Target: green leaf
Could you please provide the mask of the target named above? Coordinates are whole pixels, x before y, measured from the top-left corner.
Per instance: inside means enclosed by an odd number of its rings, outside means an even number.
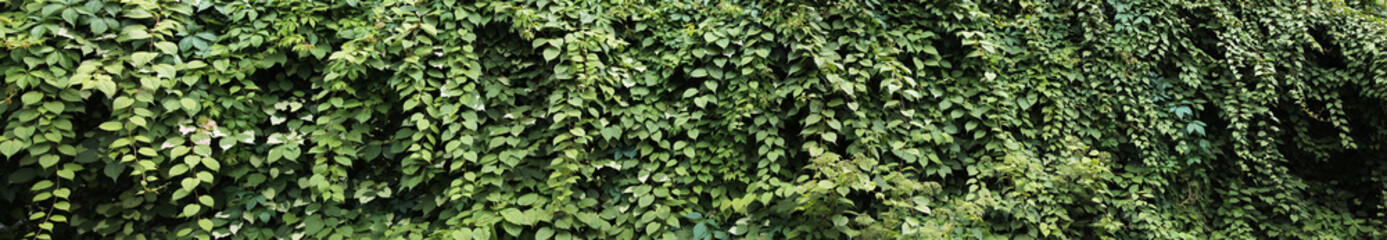
[[[180,157],[188,153],[188,152],[192,149],[185,146],[176,146],[171,149],[170,152],[170,156],[173,157]],[[185,162],[192,162],[188,164],[190,165],[194,165],[200,163],[200,160],[196,161],[190,161],[186,158],[185,157]]]
[[[52,154],[47,154],[45,155],[44,155],[39,158],[39,162],[43,168],[49,168],[55,165],[59,162],[60,159],[58,155]]]
[[[560,51],[558,48],[552,47],[548,47],[543,50],[543,56],[546,61],[550,61],[553,60],[558,57]]]
[[[176,72],[175,68],[171,65],[167,64],[157,64],[152,67],[156,73],[158,77],[168,79],[172,79],[176,77]],[[186,81],[193,78],[185,78],[185,82]]]
[[[144,66],[158,56],[160,54],[153,52],[136,52],[131,54],[131,65],[137,67],[142,67]]]
[[[169,176],[176,176],[181,175],[185,173],[189,170],[189,166],[182,164],[177,164],[173,166],[172,166],[169,171]]]
[[[542,228],[535,232],[535,239],[538,240],[545,240],[549,239],[554,235],[554,231],[549,227],[542,227]]]
[[[16,140],[9,140],[7,141],[0,142],[0,154],[4,155],[8,158],[13,156],[25,147],[24,144]]]
[[[201,160],[202,165],[213,171],[220,171],[220,163],[214,159],[210,157],[206,157]]]
[[[601,132],[601,133],[604,138],[605,139],[610,140],[618,137],[621,135],[622,131],[621,129],[615,126],[611,126],[604,128]]]
[[[116,93],[116,84],[111,80],[101,79],[103,80],[95,80],[90,82],[94,88],[100,91],[107,96],[114,96]]]
[[[200,211],[202,206],[197,204],[187,204],[183,209],[181,217],[182,216],[186,217],[190,216],[194,216]]]
[[[453,239],[458,240],[471,240],[473,236],[473,233],[470,228],[462,228],[457,230],[456,230],[451,233]]]
[[[142,117],[139,116],[129,117],[130,122],[138,126],[147,127],[147,121]]]
[[[198,198],[199,203],[201,203],[201,204],[209,207],[213,207],[215,202],[213,197],[207,195],[203,195]]]
[[[323,229],[325,225],[321,215],[313,215],[307,217],[304,221],[305,225],[304,230],[306,235],[311,235],[315,234]]]
[[[124,109],[130,106],[134,103],[134,100],[128,97],[122,96],[113,100],[113,109],[118,110]]]
[[[660,226],[658,222],[652,222],[648,224],[647,224],[645,229],[646,233],[653,234],[657,233],[661,226]]]
[[[62,102],[45,102],[43,105],[45,109],[47,109],[52,112],[57,113],[63,113],[66,107],[66,104]]]
[[[187,111],[189,115],[196,115],[200,110],[200,106],[197,101],[189,98],[183,98],[179,100],[180,106],[183,110]]]
[[[431,36],[436,36],[438,32],[437,27],[433,24],[426,23],[422,23],[421,25],[420,23],[420,29],[424,30],[425,32]]]
[[[113,180],[117,180],[121,175],[124,171],[126,167],[124,163],[107,163],[103,170],[104,174],[109,177]]]
[[[61,178],[71,180],[75,177],[75,172],[72,170],[68,168],[60,168],[55,174]]]
[[[35,132],[35,128],[33,127],[16,127],[18,128],[14,128],[13,132],[18,139],[29,139]]]
[[[492,237],[494,231],[495,230],[489,227],[482,227],[484,228],[479,228],[473,231],[473,236],[472,234],[473,239],[480,240],[490,240]]]
[[[198,172],[196,175],[198,180],[203,182],[212,183],[215,179],[214,177],[211,173],[207,172]]]
[[[299,150],[295,147],[293,147],[285,146],[283,153],[283,157],[290,160],[297,160],[300,154]]]
[[[283,152],[282,148],[283,146],[279,147],[275,147],[270,149],[267,156],[267,161],[271,163],[273,163],[277,161],[283,157]]]
[[[144,19],[151,18],[155,16],[143,8],[136,7],[138,8],[131,8],[123,12],[125,13],[125,17],[135,19]]]
[[[534,193],[529,193],[531,194],[526,194],[517,199],[517,204],[522,205],[528,206],[533,204],[533,203],[537,201],[538,197],[538,195]]]
[[[51,3],[43,7],[39,12],[40,16],[46,17],[50,16],[55,13],[61,10],[66,8],[66,6],[62,4],[55,3]],[[29,8],[28,11],[32,11],[35,9]]]
[[[833,181],[825,180],[820,180],[822,181],[818,181],[817,186],[818,188],[823,189],[831,189],[835,187],[836,186]]]
[[[693,239],[704,239],[708,237],[707,227],[706,224],[702,223],[697,223],[699,224],[696,224],[693,230]]]
[[[246,183],[250,185],[258,185],[262,183],[266,180],[266,176],[262,174],[253,174],[249,175],[246,179]]]
[[[639,206],[642,207],[646,207],[652,204],[654,200],[654,196],[652,195],[644,195],[639,198]]]
[[[316,174],[309,178],[309,185],[312,186],[322,186],[327,184],[326,180],[324,176],[319,174]]]
[[[32,105],[40,102],[43,98],[43,93],[35,91],[30,91],[21,96],[22,103],[25,105]]]
[[[500,211],[500,213],[506,221],[519,225],[526,226],[535,224],[535,220],[528,217],[523,212],[518,209],[512,208],[508,208]]]
[[[71,192],[71,190],[67,188],[60,188],[53,191],[53,195],[62,199],[69,199]]]
[[[198,180],[192,177],[188,177],[181,180],[180,184],[182,188],[186,190],[191,191],[195,190],[198,185],[200,184]]]
[[[30,191],[35,191],[47,189],[55,185],[56,184],[52,181],[48,180],[43,180],[41,181],[36,183],[32,186]]]
[[[199,227],[206,231],[210,231],[214,228],[214,224],[211,220],[207,219],[198,219],[197,223]]]
[[[708,76],[708,73],[706,69],[702,68],[698,68],[691,72],[690,76],[696,78],[703,78]]]
[[[103,130],[110,131],[114,131],[121,130],[122,128],[121,124],[119,122],[111,121],[110,122],[106,122],[100,125],[99,128]]]
[[[103,34],[108,30],[108,25],[103,21],[99,21],[96,19],[91,19],[88,24],[88,27],[92,32],[93,33],[98,35]]]
[[[173,55],[177,54],[178,49],[177,45],[171,42],[164,41],[160,41],[153,44],[155,48],[159,49],[159,50],[165,54]]]

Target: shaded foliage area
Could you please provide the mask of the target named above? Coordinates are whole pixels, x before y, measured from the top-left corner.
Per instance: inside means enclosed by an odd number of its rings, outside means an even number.
[[[201,0],[0,0],[0,74],[0,207],[0,238],[63,239],[277,238],[606,239],[1030,239],[1383,238],[1387,211],[1387,64],[1382,3],[1378,1],[1142,1],[1127,0],[727,1]]]

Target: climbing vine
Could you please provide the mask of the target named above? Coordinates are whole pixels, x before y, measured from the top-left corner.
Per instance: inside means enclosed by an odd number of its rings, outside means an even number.
[[[892,0],[819,1],[751,0],[520,0],[516,1],[426,0],[0,0],[0,205],[1,239],[374,239],[1206,239],[1210,238],[1377,239],[1387,237],[1387,108],[1387,9],[1382,1]]]

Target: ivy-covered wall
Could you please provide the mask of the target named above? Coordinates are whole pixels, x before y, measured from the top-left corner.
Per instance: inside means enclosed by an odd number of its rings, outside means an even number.
[[[0,0],[0,218],[0,238],[9,239],[508,239],[1217,239],[1222,238],[1387,239],[1387,23],[1382,0],[926,0],[922,1],[664,0],[385,0]]]

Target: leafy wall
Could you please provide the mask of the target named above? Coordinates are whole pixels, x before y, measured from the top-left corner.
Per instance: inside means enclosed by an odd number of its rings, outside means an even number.
[[[1387,236],[1387,62],[1382,4],[1377,1],[1056,0],[800,1],[770,0],[435,1],[287,0],[0,0],[0,73],[0,225],[0,238],[49,239],[297,238],[585,239],[1052,238],[1095,239],[1318,238],[1381,239]]]

